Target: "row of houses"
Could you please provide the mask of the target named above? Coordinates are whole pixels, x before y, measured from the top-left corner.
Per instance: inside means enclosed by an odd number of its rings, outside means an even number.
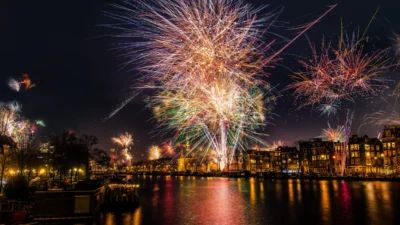
[[[226,171],[248,170],[254,172],[272,172],[295,173],[316,173],[320,174],[333,173],[340,173],[344,157],[344,143],[338,142],[327,141],[320,138],[314,138],[307,141],[301,141],[297,147],[280,146],[271,151],[255,150],[248,150],[247,152],[234,155],[227,165],[222,169]],[[371,138],[367,136],[361,136],[354,135],[349,138],[347,145],[347,150],[345,160],[346,164],[345,169],[346,173],[366,173],[387,174],[400,173],[400,126],[385,126],[381,138]],[[205,161],[197,159],[195,154],[185,154],[183,149],[179,158],[173,161],[163,161],[137,165],[133,170],[146,171],[174,171],[183,172],[187,171],[198,172],[209,172],[222,170],[219,163],[214,160]]]
[[[275,151],[270,152],[254,151],[248,151],[251,162],[247,169],[254,171],[279,171],[291,173],[297,170],[304,173],[340,173],[342,167],[344,148],[344,143],[321,140],[321,138],[314,138],[307,141],[302,141],[297,148],[293,147],[280,147]],[[385,126],[381,138],[371,138],[365,135],[361,137],[354,135],[349,138],[347,145],[347,150],[345,159],[346,165],[345,169],[346,173],[382,173],[387,174],[400,173],[400,126]]]

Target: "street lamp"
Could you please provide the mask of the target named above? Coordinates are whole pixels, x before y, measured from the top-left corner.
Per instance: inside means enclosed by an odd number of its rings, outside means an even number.
[[[44,169],[40,169],[39,174],[41,175],[45,173],[47,171]]]

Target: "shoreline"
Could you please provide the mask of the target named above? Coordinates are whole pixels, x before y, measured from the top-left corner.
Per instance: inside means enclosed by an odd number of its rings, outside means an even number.
[[[263,172],[244,174],[241,172],[234,172],[212,173],[195,173],[173,172],[136,172],[132,173],[121,173],[116,176],[124,176],[128,175],[139,176],[173,176],[196,177],[201,177],[232,178],[253,178],[270,180],[281,179],[289,179],[312,180],[335,180],[358,181],[387,181],[400,182],[400,176],[394,177],[396,176],[388,177],[390,176],[384,177],[371,177],[349,176],[324,176],[320,175],[316,176],[310,176],[306,175],[300,176],[296,176],[284,174],[276,173],[278,174],[263,173]]]

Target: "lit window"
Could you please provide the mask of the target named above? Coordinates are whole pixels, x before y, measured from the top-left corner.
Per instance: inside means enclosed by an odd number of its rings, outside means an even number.
[[[369,151],[370,149],[370,145],[369,144],[365,144],[364,146],[365,150]]]
[[[391,146],[392,144],[392,148],[395,148],[396,146],[395,142],[392,142]]]
[[[376,147],[376,150],[380,151],[378,150],[380,150],[380,146],[378,144]]]
[[[383,148],[386,149],[387,147],[387,143],[383,143]]]

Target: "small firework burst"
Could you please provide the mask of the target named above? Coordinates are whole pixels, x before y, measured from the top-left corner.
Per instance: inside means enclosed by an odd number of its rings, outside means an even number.
[[[36,124],[41,126],[43,127],[47,126],[46,125],[43,120],[36,120],[35,122]]]
[[[18,92],[20,91],[20,85],[18,81],[13,78],[10,78],[8,82],[8,85],[10,89],[15,91]]]
[[[161,158],[162,154],[162,151],[160,147],[156,145],[154,145],[150,147],[149,152],[149,160],[156,160],[160,158]]]
[[[337,126],[337,128],[335,129],[330,126],[330,124],[328,124],[328,128],[322,130],[322,137],[323,137],[329,141],[336,142],[344,142],[345,140],[345,130],[344,126]]]
[[[133,140],[132,135],[127,132],[124,134],[119,135],[121,136],[116,137],[112,137],[111,140],[115,143],[119,145],[123,148],[127,148],[133,144]]]

